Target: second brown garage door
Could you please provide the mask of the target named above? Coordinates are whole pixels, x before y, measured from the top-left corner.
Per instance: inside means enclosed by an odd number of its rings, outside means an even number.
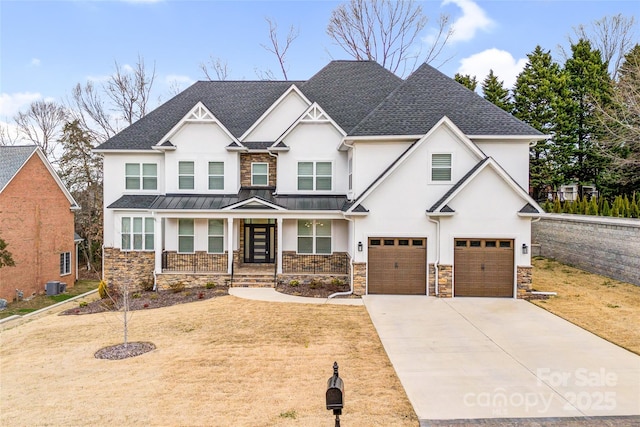
[[[426,239],[388,238],[370,238],[368,244],[368,294],[407,294],[426,295]]]
[[[513,240],[503,239],[455,239],[454,256],[454,296],[463,296],[512,297],[514,280],[514,245]]]

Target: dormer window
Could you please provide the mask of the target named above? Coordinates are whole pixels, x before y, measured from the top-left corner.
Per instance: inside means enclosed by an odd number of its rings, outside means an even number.
[[[268,163],[251,163],[251,186],[268,186]]]
[[[153,163],[125,163],[125,190],[157,190],[157,164]]]
[[[178,188],[182,190],[193,190],[195,187],[195,167],[193,161],[180,161],[178,164]]]
[[[449,153],[433,153],[431,159],[431,180],[439,182],[450,182],[452,178],[452,155]]]

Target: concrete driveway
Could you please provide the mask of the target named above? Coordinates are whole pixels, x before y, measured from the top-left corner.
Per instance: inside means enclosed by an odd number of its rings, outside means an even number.
[[[423,420],[441,420],[495,418],[542,418],[632,415],[640,415],[640,356],[633,354],[525,301],[512,299],[470,298],[441,299],[421,296],[368,295],[362,298],[389,357],[419,418]]]

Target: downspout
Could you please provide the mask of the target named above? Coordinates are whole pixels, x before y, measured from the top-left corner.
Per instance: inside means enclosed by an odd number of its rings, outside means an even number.
[[[353,284],[353,257],[350,257],[350,290],[348,291],[334,293],[328,296],[327,299],[331,299],[338,296],[345,296],[352,295],[354,291]],[[352,241],[355,246],[355,225],[353,222],[354,220],[349,218],[345,215],[342,216],[348,221],[352,222],[353,227],[352,228]],[[355,254],[355,250],[353,253]]]
[[[434,282],[435,296],[439,296],[439,268],[438,268],[440,260],[440,224],[439,219],[437,220],[432,219],[430,216],[427,216],[428,220],[436,225],[436,259],[434,265],[434,275],[435,273]]]

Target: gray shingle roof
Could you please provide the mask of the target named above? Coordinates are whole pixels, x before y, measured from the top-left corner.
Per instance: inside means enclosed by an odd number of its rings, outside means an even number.
[[[36,144],[27,146],[0,146],[0,190],[1,192],[4,188],[12,179],[37,148]]]
[[[543,135],[539,132],[427,64],[423,64],[408,77],[405,82],[392,93],[374,110],[349,133],[354,136],[393,135],[421,135],[426,133],[444,116],[449,117],[466,135]]]
[[[446,114],[466,135],[542,135],[537,131],[430,66],[423,64],[404,81],[374,61],[332,61],[307,81],[203,81],[197,82],[144,117],[99,146],[99,150],[120,149],[143,150],[149,149],[160,141],[198,102],[202,102],[230,132],[236,138],[242,136],[255,122],[294,83],[310,101],[315,102],[348,134],[354,136],[399,135],[423,135]]]

